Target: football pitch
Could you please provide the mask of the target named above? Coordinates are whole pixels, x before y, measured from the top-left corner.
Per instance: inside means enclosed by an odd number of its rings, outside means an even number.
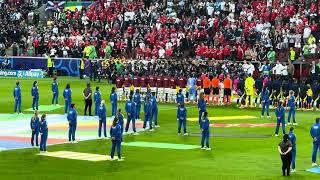
[[[193,179],[288,179],[282,176],[281,162],[277,147],[282,138],[273,136],[275,128],[274,110],[271,113],[272,119],[260,118],[260,109],[239,109],[234,106],[226,107],[216,106],[207,108],[211,122],[210,135],[210,141],[211,151],[200,150],[200,131],[197,120],[198,112],[196,105],[188,104],[188,115],[187,130],[190,136],[177,136],[176,104],[159,104],[159,112],[158,119],[160,127],[153,132],[145,131],[136,136],[131,134],[125,135],[123,139],[125,143],[122,147],[122,154],[125,158],[124,162],[110,161],[111,140],[103,139],[97,139],[97,119],[93,117],[83,117],[84,102],[82,93],[88,81],[67,77],[59,77],[59,106],[51,106],[51,79],[19,79],[21,86],[23,115],[12,114],[14,102],[13,91],[17,79],[11,78],[0,78],[0,179],[120,179]],[[319,116],[319,112],[308,112],[298,111],[296,115],[299,126],[295,126],[295,131],[297,138],[297,146],[296,173],[292,173],[290,179],[319,179],[320,167],[318,173],[308,172],[311,166],[312,140],[309,133],[311,125],[315,122],[315,118]],[[29,124],[32,113],[29,109],[32,103],[31,92],[31,87],[34,80],[38,81],[40,97],[40,114],[45,112],[48,116],[49,139],[48,154],[39,155],[39,150],[30,148],[30,137]],[[76,105],[79,117],[79,128],[77,132],[78,144],[66,144],[67,138],[67,121],[64,115],[64,103],[62,92],[67,83],[71,83],[72,99]],[[95,82],[91,83],[93,92],[96,86],[100,87],[102,98],[106,100],[108,117],[111,117],[111,107],[109,101],[111,86],[104,81],[100,83]],[[119,102],[118,107],[124,109],[124,102]],[[141,122],[137,121],[138,130],[141,130]],[[111,119],[107,120],[110,126]]]

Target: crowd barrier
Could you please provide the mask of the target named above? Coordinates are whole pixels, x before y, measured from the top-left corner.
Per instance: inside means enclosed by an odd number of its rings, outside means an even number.
[[[30,70],[35,70],[39,69],[46,70],[47,68],[47,57],[13,57],[9,56],[11,57],[6,57],[10,62],[9,70],[21,70],[19,71],[11,71],[5,72],[3,69],[0,76],[4,76],[4,74],[28,74],[24,77],[32,77],[27,75],[31,73]],[[58,75],[67,76],[79,76],[79,72],[80,58],[55,58],[54,61],[55,66],[55,70],[56,70]],[[298,61],[293,63],[295,67],[294,77],[299,78],[304,78],[309,76],[308,70],[309,72],[310,63],[306,62]],[[90,62],[86,60],[84,74],[90,74],[91,70]],[[34,75],[35,71],[31,71],[34,73],[30,75],[37,77],[41,77],[43,75]],[[3,61],[5,57],[0,57],[0,66]],[[253,62],[253,64],[256,64],[261,62]],[[102,60],[101,58],[97,60]]]

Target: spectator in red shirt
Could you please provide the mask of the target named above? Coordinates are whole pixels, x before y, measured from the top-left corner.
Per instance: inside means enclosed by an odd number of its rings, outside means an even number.
[[[167,48],[165,51],[166,57],[169,58],[171,57],[173,52],[171,48]]]
[[[241,46],[239,45],[236,50],[237,52],[237,60],[239,61],[243,61],[244,56],[244,52]]]
[[[217,59],[220,60],[224,60],[223,51],[223,46],[220,46],[219,50],[217,52]]]
[[[225,60],[230,60],[231,50],[229,45],[226,45],[223,50],[223,56]]]

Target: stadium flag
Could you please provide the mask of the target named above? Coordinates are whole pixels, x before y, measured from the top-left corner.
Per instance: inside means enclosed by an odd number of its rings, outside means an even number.
[[[62,12],[60,11],[64,8],[66,1],[56,2],[48,1],[47,6],[45,10],[46,11],[50,10],[55,11]]]
[[[71,1],[67,2],[65,6],[65,10],[68,10],[75,11],[75,9],[78,9],[79,12],[81,10],[83,5],[82,4],[81,2],[69,2]]]
[[[83,7],[89,7],[96,4],[96,2],[94,1],[82,1],[78,2],[70,1],[66,1],[65,7],[64,5],[65,10],[68,10],[75,11],[75,9],[78,9],[79,12]]]

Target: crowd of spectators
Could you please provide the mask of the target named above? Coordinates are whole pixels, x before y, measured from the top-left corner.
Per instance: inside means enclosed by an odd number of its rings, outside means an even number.
[[[316,0],[275,0],[271,1],[233,0],[130,0],[123,1],[113,0],[98,0],[91,6],[74,11],[64,10],[44,22],[39,21],[39,14],[32,4],[33,1],[13,0],[1,4],[0,13],[0,45],[1,55],[18,56],[41,56],[45,54],[54,56],[79,58],[83,56],[84,47],[88,45],[95,45],[97,54],[97,58],[121,57],[137,59],[192,58],[200,59],[261,61],[268,60],[272,62],[280,58],[289,59],[293,61],[300,57],[310,58],[317,58],[320,47],[319,43],[320,36],[318,27],[320,11],[320,3]]]

